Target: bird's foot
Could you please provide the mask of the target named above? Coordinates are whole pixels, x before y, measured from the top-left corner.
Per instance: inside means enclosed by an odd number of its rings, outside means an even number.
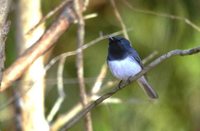
[[[123,80],[121,80],[118,85],[118,86],[120,89],[123,88]]]

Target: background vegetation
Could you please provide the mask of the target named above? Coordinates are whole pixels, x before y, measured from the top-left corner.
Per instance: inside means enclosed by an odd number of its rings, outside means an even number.
[[[91,112],[94,131],[184,131],[196,131],[200,130],[200,103],[200,84],[199,80],[200,76],[200,54],[191,56],[179,57],[174,57],[162,63],[147,74],[150,83],[157,91],[159,95],[159,99],[155,102],[149,101],[137,84],[137,83],[132,84],[128,87],[118,92],[114,97],[119,99],[123,102],[115,104],[115,103],[102,104],[96,108]],[[174,49],[185,49],[198,46],[200,42],[200,32],[187,23],[183,20],[179,20],[162,16],[163,13],[187,18],[200,27],[200,1],[194,0],[178,0],[174,1],[164,0],[151,0],[147,1],[141,0],[116,0],[117,8],[120,13],[124,23],[128,29],[132,29],[128,33],[131,42],[142,58],[146,57],[156,50],[160,55]],[[108,0],[91,0],[89,6],[84,14],[97,13],[98,17],[86,20],[86,30],[85,43],[89,42],[100,36],[100,33],[107,34],[121,30],[120,24],[114,14],[113,8]],[[105,39],[90,47],[84,50],[84,67],[87,91],[90,91],[100,71],[102,66],[106,61],[108,44],[108,40]],[[66,59],[64,74],[64,85],[66,96],[64,101],[56,117],[65,112],[69,111],[74,105],[80,101],[78,83],[76,74],[75,55]],[[57,42],[56,46],[52,49],[48,56],[47,62],[54,57],[62,53],[74,50],[76,49],[77,29],[77,25],[73,24],[62,36]],[[45,110],[46,115],[49,113],[57,97],[56,81],[57,63],[48,72],[46,79],[46,87]],[[9,18],[12,22],[11,28],[7,39],[6,50],[6,66],[9,66],[16,58],[15,33],[15,23],[16,17],[15,8],[10,12]],[[7,130],[13,130],[13,119],[15,117],[12,105],[8,105],[0,110],[0,129]],[[46,14],[60,3],[58,1],[48,0],[42,0],[42,6],[43,14]],[[4,105],[12,97],[10,89],[7,93],[0,94],[0,105]],[[115,81],[109,70],[103,82],[103,92],[109,89],[105,84],[109,81]],[[74,131],[81,130],[83,125],[81,121],[69,130]],[[47,28],[56,16],[46,22]],[[150,14],[148,11],[156,12],[156,14]]]

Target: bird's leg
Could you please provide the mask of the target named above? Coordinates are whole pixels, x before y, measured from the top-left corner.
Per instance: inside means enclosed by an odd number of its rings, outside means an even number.
[[[131,80],[132,76],[131,76],[125,81],[121,80],[118,85],[119,88],[121,89],[123,86],[123,82],[127,82],[129,85],[131,82]]]
[[[123,85],[123,80],[121,80],[118,85],[119,88],[121,89]]]

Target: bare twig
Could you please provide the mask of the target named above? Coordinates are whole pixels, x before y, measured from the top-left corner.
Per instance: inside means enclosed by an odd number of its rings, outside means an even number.
[[[123,19],[122,19],[120,14],[118,10],[116,5],[115,0],[110,0],[112,7],[113,5],[115,15],[121,26],[123,31],[123,33],[125,37],[125,38],[129,40],[129,38],[126,28],[127,30],[125,23],[124,25]]]
[[[64,64],[66,59],[64,57],[61,59],[60,60],[57,73],[57,84],[58,94],[59,96],[56,101],[47,118],[47,121],[50,122],[51,122],[58,111],[59,110],[62,103],[64,101],[65,95],[63,83],[63,78]]]
[[[99,15],[96,13],[92,13],[84,16],[84,20],[85,20],[97,17]],[[79,21],[75,20],[74,23],[77,23]]]
[[[98,76],[97,77],[96,81],[93,86],[91,92],[91,94],[97,94],[99,91],[102,85],[103,81],[104,77],[105,78],[107,71],[107,67],[105,63],[104,63]]]
[[[3,76],[2,85],[0,89],[0,92],[4,91],[7,87],[8,87],[17,79],[21,76],[28,67],[29,66],[40,56],[50,49],[55,43],[58,39],[74,20],[75,18],[73,11],[73,10],[71,7],[71,3],[68,3],[67,5],[57,20],[36,43],[32,46],[17,59],[9,68],[5,70]]]
[[[200,27],[195,24],[187,18],[179,16],[169,14],[165,13],[156,12],[148,10],[140,9],[132,6],[127,0],[123,0],[124,3],[131,9],[136,12],[147,14],[152,15],[164,17],[176,20],[179,20],[184,22],[190,26],[194,29],[198,31],[199,33],[200,31]]]
[[[54,9],[51,11],[45,16],[33,27],[26,33],[28,35],[32,33],[37,27],[43,23],[49,18],[54,15],[66,5],[69,1],[70,0],[64,0],[63,2]]]
[[[62,10],[65,5],[70,1],[72,0],[63,0],[65,1],[61,2],[61,4],[56,7],[56,8],[51,11],[46,15],[34,26],[25,34],[27,35],[31,34],[37,27],[38,29],[38,26],[45,22],[45,21],[54,15],[61,10]],[[84,16],[84,19],[88,19],[96,17],[97,15],[98,14],[95,13],[91,14]],[[87,2],[84,3],[89,4]],[[77,22],[75,21],[74,21],[75,23]]]
[[[120,98],[112,97],[113,98],[109,98],[103,101],[102,104],[118,104],[122,103],[122,100]],[[91,98],[91,101],[95,101],[102,96],[98,95],[93,95],[89,98]]]
[[[82,104],[81,103],[77,103],[72,109],[65,114],[62,115],[58,117],[54,123],[52,123],[51,127],[51,131],[56,131],[60,130],[60,129],[64,124],[65,126],[65,123],[70,121],[75,115],[83,109]]]
[[[183,50],[174,50],[167,52],[169,53],[164,54],[156,59],[152,62],[140,72],[136,75],[131,78],[131,82],[135,81],[143,75],[152,69],[165,60],[173,56],[179,55],[182,56],[195,54],[200,52],[200,46],[197,46],[199,47]],[[82,118],[85,114],[93,109],[98,105],[108,98],[110,97],[117,92],[125,87],[129,84],[130,84],[130,81],[127,81],[117,86],[112,90],[107,93],[106,93],[96,100],[90,104],[84,109],[81,111],[68,122],[64,127],[64,129],[69,129],[71,127]]]
[[[77,72],[78,79],[80,92],[80,96],[82,105],[85,109],[85,107],[88,103],[88,98],[85,87],[84,73],[83,56],[83,52],[81,49],[77,54],[76,60]],[[85,22],[82,15],[83,11],[84,0],[74,0],[74,7],[76,12],[78,24],[77,41],[77,48],[78,48],[82,47],[84,43],[85,31]],[[84,119],[85,125],[85,130],[87,131],[91,131],[93,130],[92,125],[91,113],[89,112],[88,112]]]
[[[155,57],[158,53],[158,51],[155,51],[153,52],[141,61],[143,62],[141,63],[145,64],[155,58]]]
[[[91,101],[94,101],[100,97],[101,96],[97,95],[99,93],[103,83],[104,78],[106,77],[107,71],[107,67],[106,63],[104,63],[100,71],[99,75],[98,75],[96,80],[93,86],[91,91],[91,95],[90,97]],[[117,104],[115,103],[121,103],[121,100],[118,98],[110,98],[106,100],[102,103],[110,103],[115,104],[113,103]]]
[[[84,6],[83,10],[86,10],[89,4],[89,0],[84,0]]]
[[[53,131],[55,131],[59,129],[64,125],[66,124],[64,123],[70,122],[68,121],[72,119],[70,118],[72,118],[79,112],[83,109],[83,107],[81,103],[76,104],[70,111],[69,111],[65,114],[61,115],[63,116],[58,117],[58,119],[52,124],[51,129]],[[101,84],[97,84],[100,82],[101,83],[100,81],[102,81],[105,74],[106,74],[107,66],[104,64],[100,72],[100,74],[97,79],[95,83],[93,88],[100,88],[98,87],[102,85]],[[95,99],[99,96],[93,95],[91,97],[87,97],[89,98],[88,101],[90,102],[94,100],[97,100]],[[114,99],[111,100],[115,102],[115,103],[119,101],[120,100]],[[101,37],[103,37],[102,35]],[[110,102],[109,100],[108,102]]]

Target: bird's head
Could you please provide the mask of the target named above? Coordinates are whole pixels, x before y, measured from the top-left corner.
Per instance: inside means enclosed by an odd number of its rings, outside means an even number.
[[[108,48],[109,56],[110,60],[111,58],[114,59],[121,59],[127,56],[132,48],[130,42],[126,39],[122,37],[116,36],[112,36],[114,37],[109,37],[109,50]]]
[[[115,49],[119,51],[125,51],[129,49],[130,47],[131,49],[131,46],[130,42],[126,39],[122,37],[118,36],[110,36],[109,39],[109,47]]]

